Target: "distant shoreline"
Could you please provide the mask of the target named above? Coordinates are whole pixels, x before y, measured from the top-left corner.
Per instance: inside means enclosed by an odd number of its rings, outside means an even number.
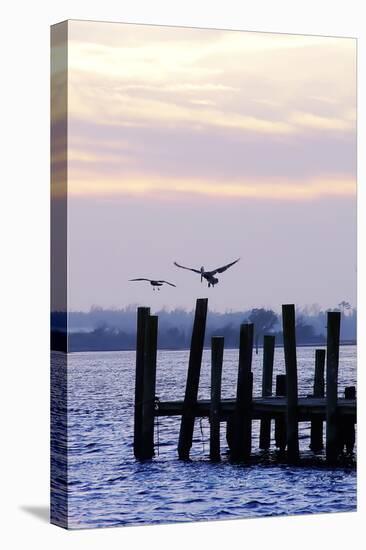
[[[124,348],[122,349],[84,349],[68,351],[67,354],[82,353],[107,353],[124,352],[134,352],[136,348]],[[308,347],[317,347],[322,348],[326,347],[326,342],[321,343],[319,342],[315,342],[313,343],[302,343],[297,345],[297,348]],[[174,348],[160,347],[157,351],[185,351],[189,352],[191,350],[188,348]],[[357,341],[350,341],[341,341],[339,346],[357,346]],[[228,350],[239,350],[239,347],[230,347],[224,349]],[[64,350],[51,349],[51,352],[61,352],[65,353]],[[279,344],[274,347],[277,348],[283,348],[283,344]],[[212,349],[208,346],[204,346],[204,350],[208,350]],[[263,349],[263,346],[258,346],[258,349]],[[256,348],[253,348],[254,353]]]

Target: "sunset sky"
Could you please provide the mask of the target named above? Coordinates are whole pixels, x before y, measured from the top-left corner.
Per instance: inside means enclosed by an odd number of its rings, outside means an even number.
[[[68,94],[69,308],[87,310],[93,305],[119,307],[139,303],[157,308],[192,307],[196,297],[209,296],[209,307],[222,311],[265,306],[277,309],[285,302],[334,306],[343,299],[355,304],[356,294],[356,41],[352,39],[71,21],[69,25]],[[214,268],[240,257],[242,261],[222,275],[214,290],[201,285],[198,275],[175,268],[172,261],[197,268]],[[154,293],[148,284],[127,282],[132,276],[168,279],[177,285]]]

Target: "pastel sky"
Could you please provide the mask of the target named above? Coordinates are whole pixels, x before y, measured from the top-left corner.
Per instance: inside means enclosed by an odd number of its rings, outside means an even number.
[[[210,307],[220,311],[265,306],[277,308],[284,302],[333,306],[342,300],[356,301],[356,41],[352,39],[73,21],[69,22],[68,79],[69,308],[87,310],[93,305],[121,307],[131,304],[192,308],[195,298],[208,295]],[[208,290],[195,274],[174,268],[173,260],[194,267],[214,268],[240,256],[242,261],[221,276],[219,286]],[[177,285],[154,293],[148,284],[127,282],[132,277],[166,278]]]

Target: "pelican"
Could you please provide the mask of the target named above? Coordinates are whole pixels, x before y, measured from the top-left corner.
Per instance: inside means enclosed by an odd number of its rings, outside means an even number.
[[[137,278],[129,280],[132,281],[148,281],[152,286],[154,291],[155,291],[155,287],[157,287],[157,290],[160,291],[160,287],[164,285],[162,284],[167,284],[171,286],[176,287],[176,285],[167,281],[163,280],[153,280],[146,278]]]
[[[174,262],[174,265],[180,268],[192,271],[201,275],[201,283],[204,278],[208,283],[208,288],[213,287],[219,282],[219,279],[214,276],[218,273],[222,273],[235,264],[241,259],[239,258],[234,261],[230,263],[218,268],[211,271],[206,271],[203,266],[199,269],[189,268]]]

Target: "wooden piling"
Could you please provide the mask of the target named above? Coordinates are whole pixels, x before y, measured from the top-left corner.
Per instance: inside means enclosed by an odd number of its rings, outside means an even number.
[[[273,363],[274,361],[275,337],[272,335],[265,335],[263,342],[263,363],[262,386],[262,396],[265,397],[272,396]],[[271,425],[271,419],[268,418],[261,420],[260,429],[259,448],[265,450],[269,449],[270,445]]]
[[[278,449],[282,452],[286,449],[286,422],[284,418],[275,418],[275,444]],[[276,375],[276,397],[282,397],[286,396],[287,392],[286,385],[286,375]]]
[[[139,307],[137,310],[137,326],[136,349],[136,363],[135,386],[134,426],[134,454],[136,458],[140,458],[141,445],[142,439],[142,414],[143,392],[143,381],[144,359],[145,335],[147,319],[150,313],[150,308],[146,307]]]
[[[158,323],[158,316],[148,316],[146,323],[144,357],[143,386],[142,428],[142,438],[140,456],[141,459],[151,459],[154,455],[154,434],[155,400],[156,374],[157,345]]]
[[[316,349],[315,354],[315,371],[314,378],[313,397],[324,397],[324,383],[325,361],[325,349]],[[314,452],[318,452],[323,449],[323,419],[315,419],[311,421],[310,447]]]
[[[328,312],[327,321],[327,343],[326,366],[326,458],[328,463],[333,464],[337,458],[339,447],[337,440],[337,402],[338,380],[339,354],[340,332],[340,312]]]
[[[220,412],[222,371],[224,344],[224,337],[212,337],[211,344],[211,391],[210,414],[210,457],[212,461],[220,461]]]
[[[344,395],[345,399],[350,399],[355,400],[356,398],[356,387],[354,386],[349,386],[345,388]]]
[[[341,447],[342,445],[341,451],[345,445],[346,451],[348,454],[352,454],[354,449],[355,441],[355,424],[353,418],[344,418],[342,422],[342,433],[343,437]],[[352,399],[352,400],[356,399],[356,390],[355,386],[350,386],[345,388],[344,395],[345,399]]]
[[[299,459],[298,417],[298,392],[297,369],[296,344],[295,317],[295,306],[291,304],[282,305],[283,336],[285,361],[287,381],[287,409],[286,420],[287,442],[287,453],[288,461],[292,463]]]
[[[197,402],[198,390],[204,343],[207,312],[207,299],[197,299],[193,329],[192,333],[190,353],[187,378],[185,395],[180,430],[178,446],[178,455],[180,459],[188,460],[193,436],[195,416],[194,411]]]
[[[234,416],[232,415],[227,419],[226,430],[226,439],[229,450],[232,456],[233,447],[233,443],[234,423]]]
[[[234,423],[232,438],[232,447],[231,458],[236,461],[241,461],[249,458],[251,452],[252,432],[252,421],[251,417],[252,399],[252,381],[251,370],[253,346],[253,324],[241,324],[240,331],[239,366],[238,370],[237,393],[234,414]]]

